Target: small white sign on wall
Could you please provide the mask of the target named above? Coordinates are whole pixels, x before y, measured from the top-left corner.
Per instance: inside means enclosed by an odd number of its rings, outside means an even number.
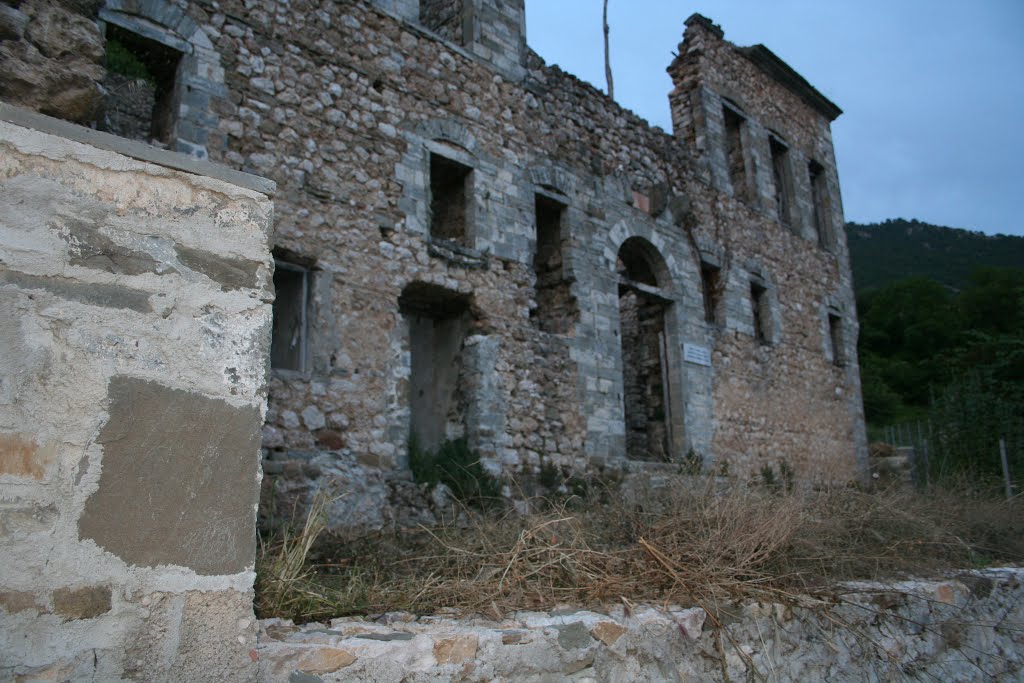
[[[684,361],[704,366],[711,367],[711,355],[709,349],[701,346],[693,345],[685,342],[683,346],[684,354]]]

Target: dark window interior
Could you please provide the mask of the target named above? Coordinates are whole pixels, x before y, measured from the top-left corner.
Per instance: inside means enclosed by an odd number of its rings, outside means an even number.
[[[730,178],[736,197],[745,197],[747,189],[745,161],[742,137],[743,117],[728,107],[724,107],[723,111],[727,160]]]
[[[829,332],[833,358],[833,363],[837,366],[843,366],[845,362],[842,319],[840,316],[829,313],[828,319]]]
[[[104,80],[104,112],[99,125],[101,129],[123,137],[167,145],[171,144],[176,112],[176,79],[182,52],[112,24],[106,24],[106,63],[107,73]]]
[[[721,271],[719,267],[706,262],[701,262],[701,271],[702,289],[705,317],[705,321],[712,324],[717,321],[717,311],[721,295]]]
[[[430,159],[430,187],[431,193],[430,216],[430,234],[434,237],[453,241],[465,245],[468,237],[470,187],[472,171],[470,167],[432,153]]]
[[[775,187],[775,200],[778,220],[785,225],[791,225],[792,186],[787,147],[775,138],[769,138],[773,175]]]
[[[828,247],[832,244],[830,207],[824,167],[814,161],[810,161],[808,168],[812,199],[812,218],[819,243],[822,247]]]
[[[577,318],[576,302],[572,295],[570,283],[565,275],[562,242],[562,234],[565,204],[540,194],[535,195],[536,251],[534,255],[535,295],[536,308],[531,312],[531,316],[543,331],[561,334],[569,331]]]
[[[767,291],[765,287],[759,283],[751,282],[750,289],[750,295],[753,319],[754,335],[758,342],[764,344],[769,343],[768,325],[767,296]]]
[[[307,268],[285,262],[277,261],[273,280],[276,292],[276,296],[273,306],[273,320],[271,354],[271,364],[273,368],[303,371],[306,366],[308,322],[309,280],[309,272]]]

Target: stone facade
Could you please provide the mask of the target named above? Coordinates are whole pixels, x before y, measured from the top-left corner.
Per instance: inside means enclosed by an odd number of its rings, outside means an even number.
[[[269,247],[272,183],[0,104],[0,558],[0,679],[7,681],[197,681],[252,680],[257,627],[252,606],[261,427],[266,409],[266,358],[270,334],[273,265]]]
[[[691,17],[671,72],[674,135],[652,126],[526,48],[523,0],[388,0],[340,2],[112,0],[100,6],[54,9],[91,21],[97,36],[111,23],[182,52],[173,114],[178,147],[278,182],[274,236],[278,293],[270,400],[264,432],[265,500],[284,510],[332,481],[342,495],[331,518],[341,525],[402,523],[430,507],[424,493],[409,483],[407,443],[414,430],[429,442],[464,437],[507,490],[530,492],[542,469],[570,476],[637,475],[696,461],[706,470],[753,478],[766,468],[788,468],[809,482],[846,482],[865,472],[866,444],[856,357],[857,322],[829,124],[841,111],[763,46],[737,47],[703,16]],[[0,47],[32,44],[31,20]],[[0,96],[21,97],[9,87]]]

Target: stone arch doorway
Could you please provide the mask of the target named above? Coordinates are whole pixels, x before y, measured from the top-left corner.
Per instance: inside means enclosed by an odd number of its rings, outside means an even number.
[[[669,295],[671,280],[665,261],[654,245],[640,237],[632,237],[625,240],[618,250],[616,265],[617,270],[625,429],[625,451],[628,459],[654,461],[671,461],[681,432],[681,422],[676,415],[680,408],[676,397],[678,389],[672,381],[673,351],[668,314],[673,302]]]

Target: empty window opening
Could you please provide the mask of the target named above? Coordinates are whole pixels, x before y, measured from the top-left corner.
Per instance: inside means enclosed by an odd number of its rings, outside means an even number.
[[[463,360],[463,346],[472,322],[469,306],[469,297],[436,285],[424,283],[414,283],[406,287],[399,300],[400,309],[408,325],[411,362],[409,386],[410,428],[420,447],[433,451],[447,439],[456,439],[466,436],[465,419],[469,394]]]
[[[535,295],[536,308],[531,311],[531,316],[542,331],[558,334],[564,334],[570,331],[577,317],[577,306],[571,292],[570,281],[565,277],[562,233],[565,214],[565,205],[553,199],[540,195],[535,195],[536,251],[534,255]]]
[[[307,367],[309,286],[310,272],[308,268],[284,261],[277,260],[273,279],[276,294],[273,306],[273,318],[271,352],[271,367],[279,369],[302,371]]]
[[[452,241],[468,247],[470,212],[469,200],[472,194],[472,168],[439,155],[430,154],[430,233],[433,237]]]
[[[182,55],[180,51],[113,24],[106,24],[106,74],[102,83],[104,92],[103,103],[104,111],[99,123],[99,129],[119,136],[165,146],[172,142],[178,105],[177,76]]]
[[[743,143],[743,128],[745,121],[742,116],[729,107],[723,107],[727,164],[731,183],[736,197],[746,197],[747,181]]]
[[[820,246],[828,248],[832,243],[831,208],[827,186],[827,182],[824,167],[812,160],[808,167],[812,204],[812,220]]]
[[[845,348],[843,330],[843,322],[841,316],[829,312],[828,319],[829,342],[831,346],[832,360],[833,364],[840,367],[845,366]]]
[[[618,267],[620,276],[619,303],[625,420],[626,454],[630,459],[668,461],[671,455],[671,408],[666,330],[666,313],[670,302],[652,290],[658,286],[648,255],[644,253],[642,240],[631,238],[620,249]]]
[[[770,329],[770,315],[767,288],[758,282],[750,282],[750,297],[754,337],[760,344],[767,344],[771,342]]]
[[[780,141],[770,136],[769,140],[775,191],[775,201],[778,219],[782,223],[787,226],[791,225],[792,189],[792,178],[790,167],[788,148]]]
[[[721,270],[718,266],[702,261],[701,266],[701,279],[705,321],[711,325],[717,322],[718,309],[721,298],[723,284],[721,276]]]

